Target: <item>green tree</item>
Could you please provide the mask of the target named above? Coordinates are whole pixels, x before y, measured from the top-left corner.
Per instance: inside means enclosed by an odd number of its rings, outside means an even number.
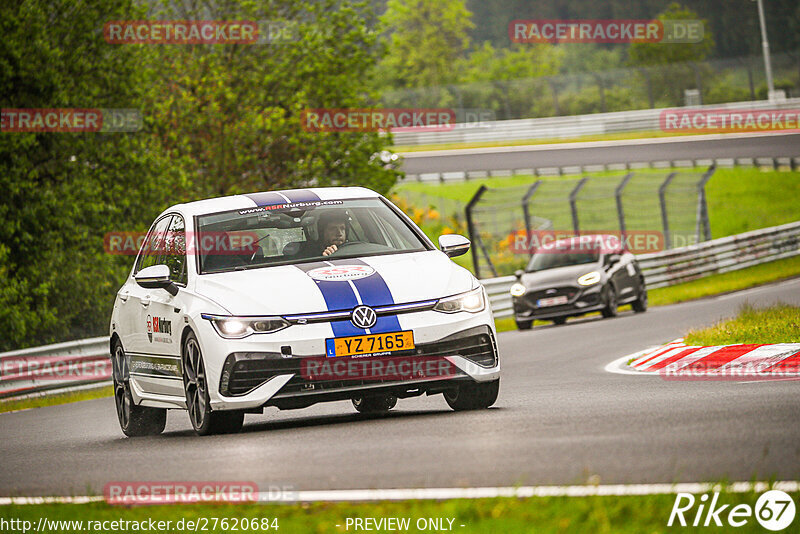
[[[704,28],[703,39],[697,43],[666,43],[656,42],[634,43],[630,45],[629,52],[630,64],[637,66],[643,66],[666,65],[676,63],[698,62],[706,59],[714,47],[714,40],[711,34],[709,25],[707,20],[702,20]],[[696,20],[701,18],[697,13],[676,3],[671,3],[667,9],[658,15],[657,20],[663,21],[674,20]]]
[[[389,53],[381,64],[380,75],[385,84],[392,87],[427,87],[450,84],[458,80],[458,73],[455,67],[458,60],[464,57],[470,45],[468,33],[474,26],[471,13],[465,6],[464,0],[388,0],[386,13],[380,18],[383,26],[389,34]]]
[[[0,133],[0,187],[2,194],[0,236],[0,320],[6,326],[0,340],[0,350],[98,334],[106,329],[114,293],[130,267],[130,258],[105,254],[102,241],[106,232],[141,229],[163,206],[169,186],[181,186],[182,177],[146,130],[138,133]],[[146,86],[134,47],[114,48],[103,41],[101,29],[105,20],[141,15],[129,0],[84,3],[77,8],[71,0],[6,2],[0,10],[0,24],[4,37],[0,43],[0,105],[4,108],[136,108],[141,89]]]
[[[0,218],[6,223],[0,226],[0,320],[5,326],[0,351],[106,333],[114,295],[131,268],[132,257],[106,254],[103,237],[109,232],[145,230],[156,215],[171,204],[210,196],[309,184],[360,184],[385,192],[392,186],[398,173],[385,169],[372,156],[392,140],[377,133],[313,133],[301,128],[301,110],[320,107],[365,107],[376,98],[364,87],[382,50],[367,24],[368,17],[358,5],[330,0],[301,3],[284,0],[269,3],[268,11],[259,12],[252,3],[220,2],[202,12],[173,12],[175,18],[273,19],[299,22],[302,32],[296,39],[269,45],[113,45],[104,41],[102,30],[105,21],[156,18],[165,11],[145,12],[137,0],[87,0],[76,6],[71,0],[13,0],[0,5],[0,107],[6,108],[140,108],[145,126],[136,133],[28,133],[0,132]]]
[[[150,70],[154,81],[146,106],[156,119],[158,133],[168,150],[189,157],[193,162],[193,194],[200,197],[310,185],[363,185],[385,193],[394,184],[398,173],[383,168],[372,156],[392,140],[375,132],[351,133],[324,133],[308,131],[302,125],[303,110],[318,108],[366,108],[378,98],[366,88],[375,65],[383,51],[370,27],[374,22],[364,5],[327,0],[320,2],[284,2],[263,5],[227,3],[195,10],[183,10],[170,2],[159,14],[161,18],[241,20],[269,20],[288,29],[285,36],[267,44],[186,46],[174,45],[160,47]]]

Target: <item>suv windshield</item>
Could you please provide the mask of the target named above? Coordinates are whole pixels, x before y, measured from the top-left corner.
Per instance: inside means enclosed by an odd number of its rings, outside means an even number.
[[[211,273],[297,263],[327,259],[360,257],[428,250],[428,245],[388,206],[380,198],[312,202],[241,209],[197,217],[197,239],[195,245],[198,251],[200,273]]]
[[[531,259],[526,270],[529,272],[538,271],[568,266],[594,263],[599,260],[600,252],[596,250],[576,253],[551,252],[536,253]]]

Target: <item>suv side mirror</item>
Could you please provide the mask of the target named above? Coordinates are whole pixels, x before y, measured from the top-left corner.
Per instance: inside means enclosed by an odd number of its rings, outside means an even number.
[[[144,288],[151,289],[164,289],[174,296],[178,293],[178,289],[170,278],[170,268],[166,265],[161,264],[151,266],[140,270],[134,277],[137,284]]]
[[[612,265],[620,261],[621,259],[621,255],[619,254],[613,253],[615,254],[611,254],[606,257],[606,262],[608,265]]]
[[[456,257],[464,254],[470,249],[470,242],[466,237],[456,234],[447,234],[439,236],[438,240],[441,251],[445,253],[449,257]]]
[[[523,270],[519,269],[514,272],[514,276],[519,280],[523,276],[524,272]]]

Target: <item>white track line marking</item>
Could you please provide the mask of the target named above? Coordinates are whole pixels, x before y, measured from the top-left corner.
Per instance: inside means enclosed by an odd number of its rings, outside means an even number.
[[[605,371],[610,373],[627,375],[646,376],[650,377],[659,376],[657,373],[646,373],[641,371],[633,370],[626,363],[633,358],[638,358],[646,353],[654,350],[659,347],[652,347],[642,351],[619,358],[611,362],[604,367]]]
[[[722,490],[732,493],[762,492],[768,489],[779,489],[786,492],[800,492],[800,481],[779,481],[771,485],[765,482],[737,482],[727,485],[703,483],[590,485],[453,488],[416,488],[298,491],[289,499],[276,500],[267,493],[259,493],[259,503],[289,504],[297,502],[355,502],[378,501],[432,500],[514,497],[518,498],[537,497],[635,496],[684,493],[703,493]],[[0,497],[0,505],[73,504],[83,504],[103,501],[103,496],[80,496],[78,497]]]

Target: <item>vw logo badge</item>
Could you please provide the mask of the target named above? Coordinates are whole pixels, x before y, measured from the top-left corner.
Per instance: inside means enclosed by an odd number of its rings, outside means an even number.
[[[557,292],[557,289],[552,288],[545,291],[546,294],[553,294]]]
[[[354,308],[351,314],[351,321],[354,326],[365,329],[370,328],[375,325],[377,318],[376,312],[368,306],[361,305]]]

